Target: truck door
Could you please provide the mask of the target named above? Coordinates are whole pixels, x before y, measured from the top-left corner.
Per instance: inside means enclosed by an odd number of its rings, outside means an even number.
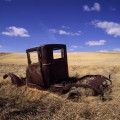
[[[31,82],[31,83],[39,85],[44,86],[44,82],[43,81],[41,72],[40,63],[38,57],[39,59],[38,55],[39,56],[37,51],[33,51],[35,52],[31,52],[29,53],[29,57],[30,61],[29,59],[30,62],[28,68],[29,73],[29,77],[31,78],[29,82]]]

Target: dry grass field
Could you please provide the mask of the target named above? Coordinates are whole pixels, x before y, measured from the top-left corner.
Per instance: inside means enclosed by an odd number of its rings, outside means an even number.
[[[3,74],[8,72],[12,72],[20,76],[25,76],[25,72],[27,64],[26,54],[18,54],[14,53],[10,54],[0,54],[0,120],[120,120],[120,52],[110,52],[102,53],[97,52],[93,53],[68,53],[69,76],[75,76],[80,77],[87,74],[100,74],[106,76],[110,74],[113,82],[112,87],[112,93],[106,94],[106,100],[104,101],[103,102],[100,96],[97,97],[89,96],[88,97],[84,96],[80,97],[78,101],[75,101],[67,99],[67,95],[60,95],[56,93],[52,93],[48,91],[44,91],[33,88],[30,88],[26,86],[21,87],[17,88],[16,86],[12,85],[11,84],[10,78],[3,80],[2,75],[3,77]]]

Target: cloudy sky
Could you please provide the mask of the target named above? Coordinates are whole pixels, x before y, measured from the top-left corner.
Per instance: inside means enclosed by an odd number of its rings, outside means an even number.
[[[53,43],[66,44],[68,52],[79,52],[94,51],[94,52],[98,51],[102,52],[111,51],[120,51],[120,0],[0,0],[0,52],[24,52],[28,48],[38,46],[44,44],[49,44]]]

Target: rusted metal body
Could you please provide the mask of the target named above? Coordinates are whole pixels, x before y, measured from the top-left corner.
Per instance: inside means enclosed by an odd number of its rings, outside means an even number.
[[[3,78],[6,79],[9,75],[11,78],[12,84],[19,86],[17,87],[25,85],[25,78],[20,78],[14,74],[12,73],[8,73],[4,75]]]
[[[28,49],[26,50],[28,61],[28,67],[26,71],[26,75],[29,79],[27,80],[30,82],[39,85],[43,87],[49,87],[51,85],[55,83],[59,83],[63,81],[64,80],[68,80],[68,69],[67,58],[66,45],[60,44],[48,44],[39,47]],[[30,53],[36,51],[37,51],[38,57],[38,63],[34,63],[32,64],[30,56]],[[60,58],[54,59],[54,53],[53,55],[54,50],[60,50],[60,54],[59,52],[60,56],[61,54]]]
[[[4,78],[4,79],[9,76],[11,77],[12,83],[18,85],[16,86],[21,86],[25,84],[30,85],[36,86],[37,88],[41,88],[45,89],[52,86],[54,90],[61,91],[59,92],[64,93],[69,92],[69,90],[73,87],[79,88],[78,87],[86,89],[88,88],[92,90],[93,91],[93,95],[96,96],[100,94],[101,95],[103,95],[106,88],[112,84],[112,82],[110,79],[110,75],[108,79],[107,77],[100,75],[87,75],[80,78],[70,78],[68,74],[67,54],[66,45],[62,44],[47,44],[38,47],[32,48],[26,50],[28,63],[28,66],[26,70],[26,78],[20,78],[12,73],[8,73],[3,76]],[[32,52],[36,52],[38,61],[34,63],[32,62],[31,55]],[[59,50],[60,51],[59,55],[60,54],[59,58],[54,58],[54,52],[55,50]],[[85,84],[84,80],[87,79],[87,82]],[[89,81],[88,79],[89,77],[90,79]],[[77,91],[75,94],[77,93],[78,95]],[[56,86],[54,85],[57,84]]]
[[[72,87],[76,87],[77,88],[78,87],[89,88],[93,90],[93,96],[96,96],[100,94],[103,95],[104,94],[104,90],[109,86],[113,83],[112,82],[111,79],[101,75],[88,75],[84,76],[78,79],[77,81],[82,81],[79,83],[75,82],[77,83],[72,83],[68,85],[67,84],[64,88],[63,86],[63,91],[69,91]],[[85,79],[89,79],[87,78],[93,78],[89,80],[87,80],[87,83],[83,83],[81,82]]]

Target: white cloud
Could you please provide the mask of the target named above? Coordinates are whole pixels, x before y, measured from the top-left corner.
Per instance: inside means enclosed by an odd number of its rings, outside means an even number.
[[[88,5],[84,5],[83,8],[84,11],[91,11]]]
[[[68,51],[71,52],[72,52],[77,48],[79,47],[76,45],[72,45]]]
[[[71,48],[78,48],[78,46],[76,45],[72,45]]]
[[[73,36],[80,36],[82,32],[80,31],[76,31],[78,32],[73,32],[75,33],[71,32],[72,37]]]
[[[67,50],[70,52],[74,51],[74,49],[70,48],[72,49]]]
[[[58,30],[58,33],[61,35],[70,35],[70,32],[68,32],[64,30]]]
[[[119,23],[104,21],[98,21],[96,20],[91,23],[93,24],[97,27],[102,29],[106,31],[105,32],[109,35],[114,35],[112,36],[116,37],[120,36],[120,24]]]
[[[69,29],[71,27],[65,26],[61,26],[61,28]]]
[[[85,43],[86,45],[91,46],[100,46],[105,44],[106,40],[101,40],[97,41],[89,41]]]
[[[7,30],[8,31],[2,32],[3,35],[14,36],[26,37],[30,37],[30,35],[29,35],[27,30],[25,28],[21,28],[13,26],[12,27],[8,27]]]
[[[49,29],[49,32],[53,33],[57,33],[57,30],[55,29]]]
[[[94,5],[91,9],[91,10],[96,11],[100,11],[101,7],[100,9],[100,4],[98,3],[94,3]]]
[[[2,48],[2,45],[0,45],[0,48]]]
[[[116,8],[110,7],[111,12],[112,11],[116,11]]]
[[[115,51],[117,51],[115,52],[120,51],[120,48],[116,48],[112,50]]]
[[[87,12],[92,11],[98,11],[98,13],[101,9],[100,4],[98,3],[93,3],[95,4],[91,7],[87,6],[89,5],[84,5],[83,8],[84,11],[89,11]]]
[[[100,52],[110,52],[107,50],[99,50],[101,51],[97,51]]]
[[[60,35],[75,36],[80,36],[82,32],[80,31],[75,32],[67,31],[60,29],[56,30],[58,29],[49,29],[49,32],[56,34],[56,33]]]

